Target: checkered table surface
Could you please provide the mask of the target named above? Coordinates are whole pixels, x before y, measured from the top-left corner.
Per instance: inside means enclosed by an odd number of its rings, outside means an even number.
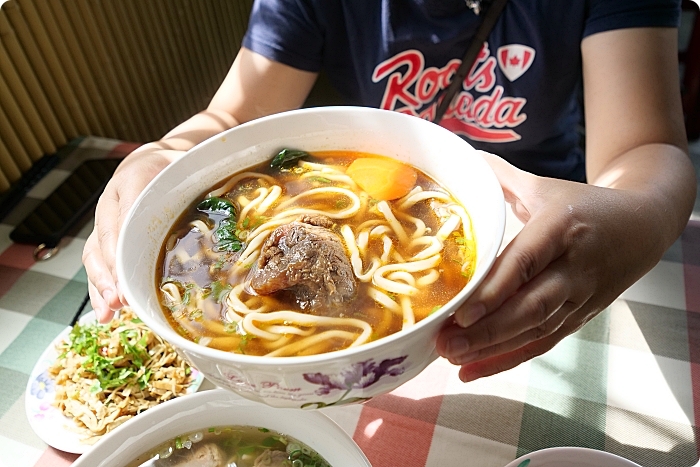
[[[547,354],[507,372],[467,384],[458,381],[457,368],[439,358],[417,377],[389,394],[359,405],[325,409],[355,440],[375,467],[416,466],[502,467],[517,457],[542,448],[561,446],[581,446],[612,452],[646,467],[682,467],[698,465],[699,447],[696,427],[700,418],[700,222],[691,221],[680,240],[669,249],[661,263],[580,331],[567,338]],[[25,414],[25,391],[29,376],[40,354],[70,322],[86,293],[86,275],[81,263],[81,251],[92,226],[90,215],[61,242],[59,255],[39,264],[32,259],[33,245],[12,244],[8,233],[85,158],[124,157],[135,145],[97,138],[87,138],[75,141],[64,151],[66,158],[42,179],[0,224],[0,467],[69,466],[77,457],[48,447],[32,430]],[[509,218],[511,235],[518,226]]]

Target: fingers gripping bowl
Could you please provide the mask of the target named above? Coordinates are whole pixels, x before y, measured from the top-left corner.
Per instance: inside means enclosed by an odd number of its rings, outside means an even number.
[[[366,108],[327,107],[293,111],[262,118],[227,131],[198,145],[158,175],[135,202],[123,225],[117,249],[117,270],[121,286],[128,301],[140,318],[158,334],[173,345],[183,357],[217,385],[230,389],[245,397],[279,407],[315,408],[361,401],[392,390],[420,373],[435,357],[435,340],[440,327],[483,279],[496,258],[505,227],[505,206],[502,191],[494,174],[478,152],[458,136],[425,120],[394,112]],[[163,244],[182,213],[198,199],[233,175],[260,165],[283,148],[298,148],[311,153],[342,150],[386,156],[413,167],[442,186],[468,212],[471,232],[474,238],[475,260],[469,272],[469,280],[455,295],[424,318],[389,335],[335,351],[303,356],[257,356],[224,351],[188,340],[171,326],[161,304],[156,277]],[[352,313],[354,304],[346,304],[344,313]],[[353,236],[341,235],[349,246]],[[393,295],[384,289],[385,297]]]

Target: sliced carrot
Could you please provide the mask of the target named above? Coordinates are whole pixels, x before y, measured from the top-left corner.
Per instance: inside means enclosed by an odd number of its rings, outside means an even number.
[[[415,186],[417,178],[417,171],[410,166],[390,158],[380,157],[372,158],[358,158],[350,164],[346,172],[356,183],[374,199],[387,201],[404,197]]]

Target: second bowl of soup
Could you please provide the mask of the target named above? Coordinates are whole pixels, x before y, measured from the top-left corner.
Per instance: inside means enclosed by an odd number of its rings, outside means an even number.
[[[493,263],[503,236],[506,212],[502,192],[494,174],[478,152],[459,137],[427,121],[399,113],[365,108],[332,107],[286,112],[244,124],[201,143],[163,171],[138,198],[122,228],[117,254],[118,278],[128,301],[143,321],[174,346],[194,366],[216,384],[272,406],[314,408],[364,401],[393,389],[418,374],[435,358],[435,339],[440,327],[481,281]]]

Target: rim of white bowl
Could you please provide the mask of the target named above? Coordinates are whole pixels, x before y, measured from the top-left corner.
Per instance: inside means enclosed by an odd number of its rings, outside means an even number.
[[[640,465],[626,458],[603,450],[576,446],[564,446],[560,447],[553,447],[540,449],[521,456],[510,462],[504,467],[519,467],[528,459],[533,466],[565,465],[572,463],[573,467],[582,467],[586,466],[591,467],[641,467]]]
[[[105,462],[111,462],[112,444],[118,441],[120,446],[132,438],[135,432],[142,433],[148,430],[153,431],[154,426],[159,426],[175,418],[184,411],[199,410],[207,404],[223,403],[232,406],[241,406],[258,410],[274,410],[276,414],[282,414],[287,410],[295,416],[322,426],[322,430],[334,432],[340,439],[336,442],[346,449],[346,453],[360,463],[352,465],[359,467],[372,467],[363,451],[346,431],[332,419],[320,411],[303,411],[296,409],[273,408],[261,403],[247,399],[227,389],[212,389],[176,398],[157,405],[122,424],[109,433],[103,436],[99,441],[76,460],[75,466],[100,466]],[[310,438],[296,433],[285,432],[285,434],[297,439],[305,444],[312,445]],[[327,459],[329,454],[316,446],[312,448]],[[182,434],[204,429],[200,427],[188,429],[184,426]],[[238,423],[234,420],[230,425],[257,426],[248,424]],[[155,443],[152,448],[168,439],[164,439]],[[168,414],[177,407],[179,411]],[[140,452],[133,455],[138,456],[144,454]],[[177,419],[170,423],[180,423]]]
[[[239,354],[206,347],[184,338],[170,327],[151,317],[148,313],[139,313],[138,305],[133,305],[133,295],[127,283],[120,283],[127,301],[140,319],[158,335],[173,345],[199,354],[203,357],[239,363],[253,363],[262,367],[270,367],[303,365],[341,359],[369,352],[380,347],[388,346],[407,335],[415,333],[437,320],[441,321],[449,317],[451,305],[456,302],[463,302],[468,296],[483,280],[495,262],[499,247],[505,234],[505,199],[495,174],[484,160],[485,176],[492,179],[491,183],[496,189],[493,194],[498,197],[496,235],[493,254],[484,259],[486,264],[480,275],[471,279],[466,286],[436,312],[423,319],[407,330],[403,330],[369,343],[336,351],[313,355],[303,356],[271,357]],[[435,125],[437,131],[445,131],[445,138],[457,138],[462,143],[475,150],[471,145],[459,136],[444,128],[424,119],[394,111],[358,106],[328,106],[290,110],[259,118],[226,130],[199,143],[185,153],[183,157],[207,144],[212,140],[225,137],[250,126],[307,113],[317,114],[332,113],[369,113],[384,112],[398,119],[417,119],[428,125]],[[121,258],[126,247],[124,240],[126,228],[143,198],[176,161],[162,170],[144,189],[135,200],[123,222],[118,240],[116,254],[116,267],[118,277],[126,277]]]

